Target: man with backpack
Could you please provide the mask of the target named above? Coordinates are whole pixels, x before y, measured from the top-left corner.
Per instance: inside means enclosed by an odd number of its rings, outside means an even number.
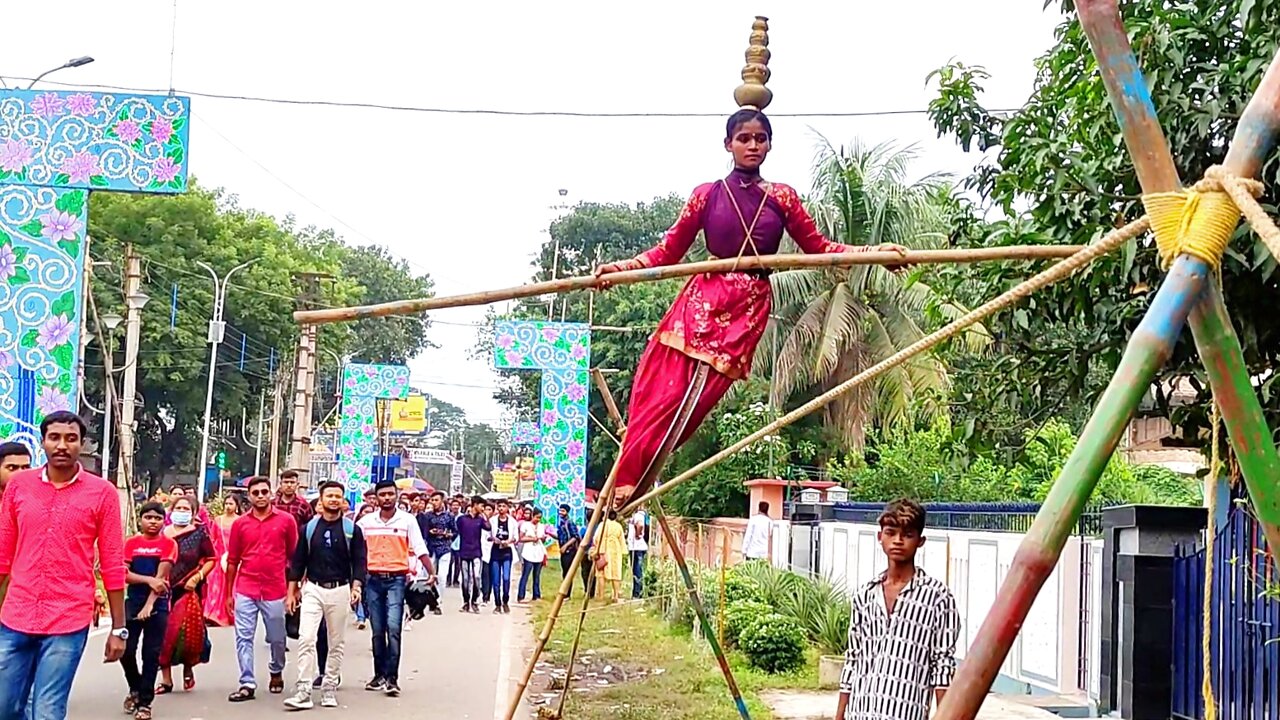
[[[289,590],[286,600],[289,612],[300,611],[298,678],[295,694],[284,701],[285,707],[295,710],[311,709],[313,684],[317,675],[317,640],[322,619],[327,629],[328,654],[324,664],[325,673],[321,686],[321,706],[338,707],[336,695],[344,650],[344,635],[350,612],[362,599],[363,579],[366,574],[366,546],[362,530],[343,514],[344,486],[332,481],[322,484],[320,490],[320,515],[313,517],[302,526],[298,543],[289,568]]]

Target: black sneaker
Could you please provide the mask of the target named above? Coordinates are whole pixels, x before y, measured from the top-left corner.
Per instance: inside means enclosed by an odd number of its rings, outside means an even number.
[[[510,608],[508,604],[504,603],[502,607],[502,612],[505,614],[510,614]]]
[[[502,612],[502,606],[500,605],[495,605],[495,606],[493,610],[493,614],[501,614]]]
[[[436,607],[431,610],[431,611],[433,615],[438,615],[436,616],[442,615],[442,611],[440,607]]]
[[[397,697],[400,695],[401,691],[396,681],[387,681],[385,687],[385,694],[389,697]]]
[[[375,692],[380,691],[384,691],[387,689],[388,685],[387,681],[380,677],[375,677],[366,684],[365,688],[366,690]]]

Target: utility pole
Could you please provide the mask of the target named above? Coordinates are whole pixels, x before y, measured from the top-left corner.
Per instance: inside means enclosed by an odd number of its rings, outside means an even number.
[[[135,419],[137,388],[137,362],[140,339],[141,312],[150,298],[141,291],[141,260],[130,242],[125,248],[125,281],[124,292],[126,307],[126,334],[124,374],[120,413],[120,456],[117,487],[126,490],[131,489],[134,477]]]
[[[279,454],[282,419],[284,411],[284,394],[285,388],[283,376],[275,382],[273,389],[273,408],[271,416],[270,429],[269,463],[268,468],[269,476],[273,478],[278,477],[279,469]]]
[[[256,262],[260,258],[254,258],[236,266],[220,278],[210,265],[201,261],[196,263],[210,274],[213,281],[213,309],[208,328],[208,336],[207,340],[210,345],[210,358],[200,455],[197,462],[197,486],[198,500],[203,504],[206,494],[206,480],[207,470],[210,460],[209,452],[213,393],[216,374],[218,348],[225,336],[225,323],[223,319],[227,287],[232,276],[239,271]]]
[[[299,328],[299,339],[294,362],[294,379],[293,420],[290,437],[290,448],[288,467],[299,472],[307,481],[303,483],[309,486],[310,476],[310,451],[316,367],[318,328],[314,325],[304,325]],[[334,277],[326,273],[305,272],[296,276],[303,286],[298,298],[298,309],[311,309],[320,298],[320,281]]]

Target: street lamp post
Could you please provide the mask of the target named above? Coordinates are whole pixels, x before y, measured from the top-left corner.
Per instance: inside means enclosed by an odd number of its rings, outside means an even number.
[[[206,494],[206,475],[209,462],[210,427],[214,385],[216,371],[218,348],[225,335],[225,323],[223,319],[226,292],[231,276],[258,261],[257,257],[234,267],[221,279],[210,265],[201,261],[196,263],[210,274],[214,285],[214,306],[208,330],[208,341],[210,345],[210,359],[198,471],[198,500],[203,504]]]
[[[34,85],[46,76],[50,74],[64,69],[80,67],[94,62],[94,58],[89,56],[81,56],[70,60],[60,66],[47,70],[35,77],[27,87],[28,90],[32,89]]]
[[[101,476],[110,479],[110,471],[112,422],[114,400],[113,396],[114,380],[111,376],[110,360],[104,360],[106,379],[104,396],[105,400],[103,436],[102,446],[100,451],[101,463]],[[123,318],[118,314],[111,311],[102,315],[100,319],[108,332],[104,350],[104,354],[109,354],[113,352],[114,340],[114,330],[123,322]]]

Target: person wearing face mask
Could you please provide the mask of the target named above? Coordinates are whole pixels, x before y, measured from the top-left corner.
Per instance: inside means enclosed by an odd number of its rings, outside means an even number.
[[[169,518],[171,523],[163,532],[177,544],[178,555],[169,572],[170,598],[170,615],[160,658],[162,678],[156,690],[157,695],[171,693],[174,688],[172,669],[174,665],[183,665],[183,689],[190,692],[195,686],[194,666],[209,661],[210,648],[203,611],[206,580],[213,571],[218,558],[207,524],[198,523],[198,502],[193,495],[185,495],[173,501]]]

